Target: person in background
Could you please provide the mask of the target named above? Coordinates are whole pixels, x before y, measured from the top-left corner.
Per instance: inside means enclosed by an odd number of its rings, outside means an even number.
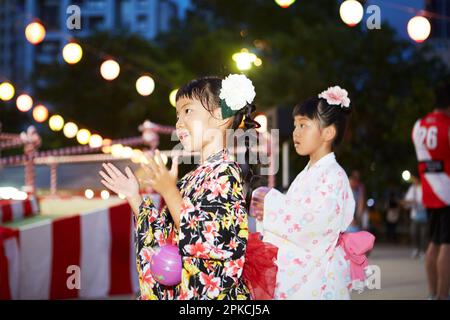
[[[398,239],[397,234],[397,229],[398,223],[400,219],[400,211],[399,202],[396,197],[394,193],[391,193],[388,201],[388,205],[386,219],[386,232],[387,240],[393,242],[397,242]]]
[[[417,121],[413,128],[412,136],[415,147],[423,193],[423,201],[428,213],[430,242],[427,250],[425,262],[427,272],[431,299],[448,299],[450,284],[450,81],[445,82],[437,85],[435,94],[436,98],[436,109]]]
[[[411,237],[413,246],[413,250],[411,256],[413,258],[424,258],[427,242],[427,213],[422,200],[422,188],[420,180],[417,175],[412,175],[411,179],[412,183],[407,192],[402,203],[403,207],[410,209],[411,229]]]
[[[353,170],[350,175],[349,179],[350,185],[355,201],[355,214],[352,223],[347,230],[347,232],[355,232],[368,229],[368,214],[366,206],[366,197],[364,184],[361,182],[360,173],[358,170]]]

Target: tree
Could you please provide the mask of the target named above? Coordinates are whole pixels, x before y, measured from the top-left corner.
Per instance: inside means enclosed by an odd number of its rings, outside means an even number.
[[[54,110],[112,138],[134,135],[138,124],[147,118],[159,123],[174,124],[174,109],[168,105],[168,93],[194,77],[213,74],[221,76],[238,71],[231,58],[232,54],[245,47],[262,58],[263,66],[247,71],[248,76],[254,81],[257,93],[256,103],[260,111],[279,106],[291,107],[308,97],[316,95],[330,86],[337,84],[349,90],[352,101],[353,112],[348,133],[337,157],[346,169],[359,168],[370,192],[380,193],[391,185],[400,185],[402,170],[414,168],[416,163],[410,135],[415,120],[433,108],[434,101],[433,88],[435,83],[448,75],[448,71],[439,60],[431,58],[431,48],[426,45],[418,46],[400,39],[389,25],[383,24],[381,30],[367,30],[362,22],[361,27],[349,28],[340,21],[338,3],[327,0],[299,1],[287,9],[281,9],[273,1],[259,0],[236,1],[218,0],[192,0],[192,7],[183,21],[176,21],[176,26],[150,43],[131,35],[101,34],[80,41],[85,50],[85,55],[79,64],[72,66],[66,64],[40,67],[36,77],[45,79],[47,85],[37,91],[39,97],[52,103]],[[98,70],[103,53],[117,57],[123,68],[120,77],[110,83],[102,79]],[[134,88],[135,79],[144,71],[151,72],[156,79],[156,91],[149,97],[139,97]],[[292,162],[295,172],[299,172],[304,162],[295,155],[292,147]],[[43,141],[56,141],[56,136],[52,135]],[[66,143],[65,138],[57,137],[58,144]],[[162,146],[169,147],[170,143],[166,140]]]
[[[187,49],[180,58],[191,73],[202,75],[205,70],[216,71],[218,67],[217,61],[209,61],[210,54],[223,60],[221,74],[236,72],[231,60],[232,53],[245,46],[263,59],[263,66],[247,73],[253,79],[257,90],[257,105],[261,110],[277,106],[292,106],[308,97],[315,95],[332,85],[338,84],[348,89],[352,100],[353,112],[346,140],[339,151],[339,159],[346,169],[356,168],[361,171],[370,191],[380,193],[389,186],[401,184],[401,171],[416,167],[415,155],[410,134],[415,120],[433,108],[434,100],[433,90],[435,83],[449,75],[442,62],[432,57],[432,49],[426,45],[419,47],[399,38],[389,25],[384,24],[381,30],[367,30],[363,24],[358,28],[349,28],[340,21],[337,2],[323,1],[300,2],[286,9],[281,9],[272,1],[257,1],[233,2],[222,0],[196,0],[182,27],[172,32],[169,37],[160,38],[162,45],[174,53],[178,51],[176,46],[181,43],[185,49],[192,40],[196,49]],[[305,163],[295,155],[291,158],[297,173]],[[198,44],[205,44],[203,49],[198,49]],[[211,38],[217,39],[214,46]]]

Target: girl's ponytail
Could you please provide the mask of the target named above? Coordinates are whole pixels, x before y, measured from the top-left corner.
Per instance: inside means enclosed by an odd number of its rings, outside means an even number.
[[[246,207],[249,209],[250,202],[254,184],[257,179],[259,179],[259,175],[257,174],[258,168],[258,164],[254,164],[250,163],[250,139],[257,139],[257,136],[251,137],[244,135],[245,151],[244,159],[244,163],[239,163],[243,173],[243,177],[245,188]],[[260,124],[254,120],[254,116],[253,113],[255,112],[256,108],[254,104],[248,104],[236,114],[233,122],[232,129],[235,130],[239,128],[243,121],[243,128],[244,132],[249,130],[253,130],[252,134],[257,134],[255,129],[260,128]]]

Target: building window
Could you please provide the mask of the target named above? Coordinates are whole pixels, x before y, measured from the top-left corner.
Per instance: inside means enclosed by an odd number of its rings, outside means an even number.
[[[147,27],[147,16],[145,15],[138,15],[137,18],[137,25],[138,29],[146,29]]]
[[[104,18],[101,16],[90,16],[88,22],[89,20],[89,27],[91,31],[101,30],[103,27],[104,22]]]
[[[59,14],[60,5],[59,1],[51,0],[47,0],[42,2],[38,2],[38,17],[41,18],[45,25],[47,30],[51,31],[54,30],[58,30],[60,26],[59,19],[60,15]]]
[[[90,8],[97,9],[104,9],[106,5],[105,0],[89,0],[88,5]]]
[[[138,0],[138,6],[140,7],[144,7],[148,5],[148,1],[146,0]]]

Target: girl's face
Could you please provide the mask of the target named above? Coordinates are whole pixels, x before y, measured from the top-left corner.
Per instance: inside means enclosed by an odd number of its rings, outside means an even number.
[[[177,135],[185,150],[191,152],[200,152],[204,147],[206,145],[214,141],[218,138],[222,138],[226,129],[220,115],[220,108],[216,108],[211,114],[208,110],[206,110],[199,100],[182,97],[176,102],[176,112],[177,116],[176,131]]]
[[[310,155],[314,153],[318,150],[323,146],[327,139],[323,135],[323,130],[321,130],[319,120],[313,120],[304,116],[298,115],[294,117],[294,123],[293,140],[296,151],[299,155],[304,156]]]

